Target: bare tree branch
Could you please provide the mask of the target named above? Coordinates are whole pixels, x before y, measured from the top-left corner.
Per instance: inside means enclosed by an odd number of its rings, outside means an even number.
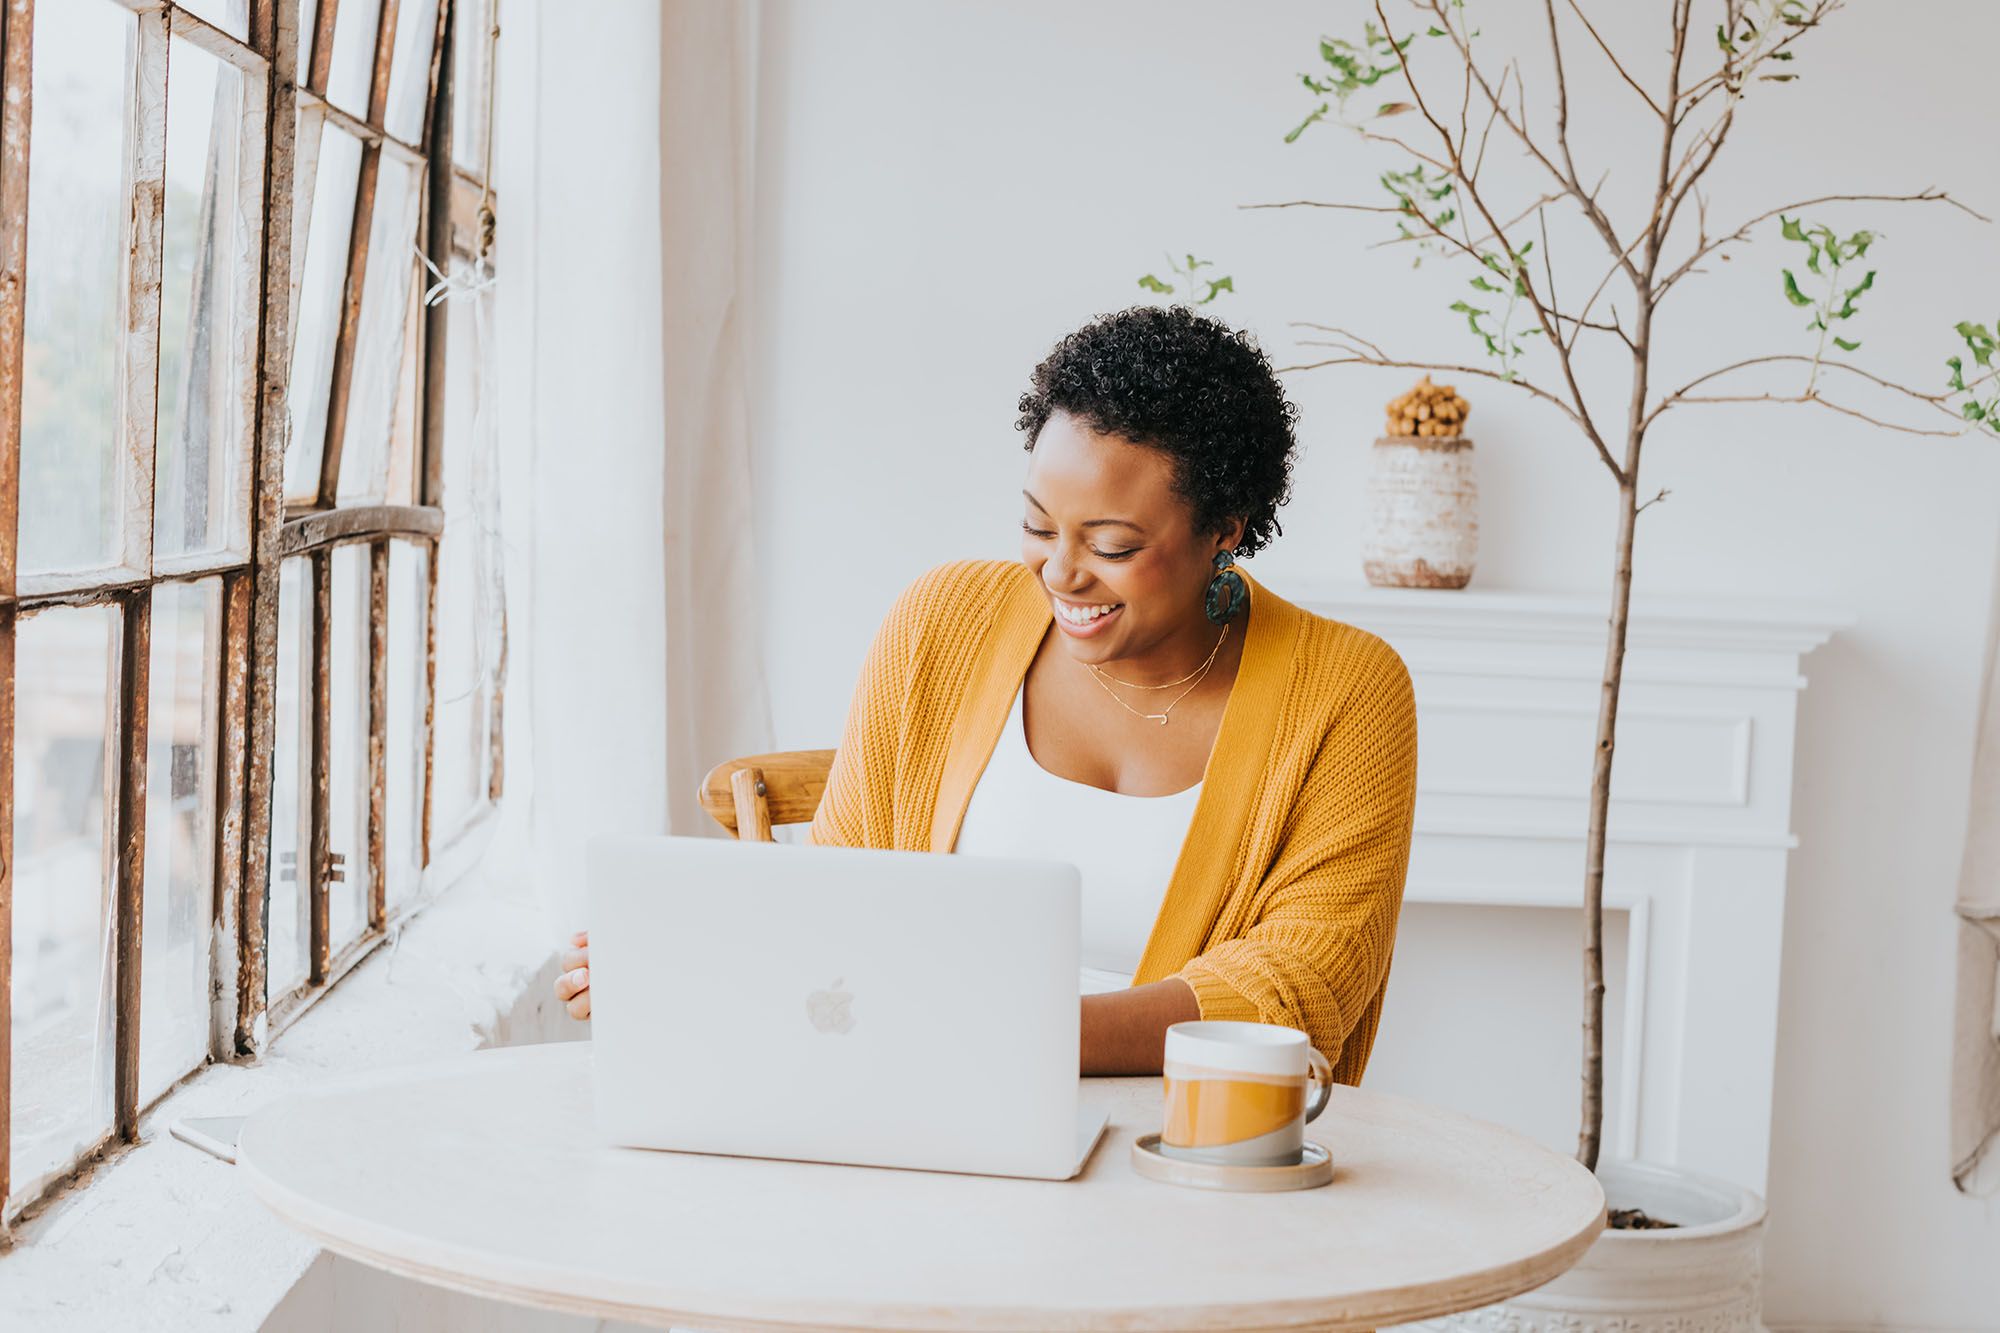
[[[1701,102],[1718,90],[1733,87],[1728,77],[1735,67],[1726,62],[1716,72],[1698,81],[1677,97],[1676,102],[1686,101],[1686,106],[1677,108],[1675,115],[1677,123],[1685,121]],[[1776,56],[1842,6],[1845,0],[1818,0],[1813,11],[1786,35],[1766,51],[1760,52],[1755,63],[1774,60]],[[1733,8],[1726,27],[1733,27],[1741,11]],[[1740,81],[1733,86],[1740,89]]]
[[[1815,391],[1797,395],[1681,396],[1671,400],[1676,404],[1735,404],[1759,402],[1816,404],[1855,418],[1881,428],[1918,436],[1945,438],[1956,438],[1965,432],[1961,430],[1929,430],[1885,421],[1833,402]]]
[[[1585,196],[1567,138],[1568,104],[1566,78],[1553,0],[1545,0],[1546,17],[1557,84],[1558,115],[1557,140],[1567,170],[1555,172],[1582,203],[1586,214],[1611,252],[1616,255],[1636,288],[1640,282],[1638,272],[1629,259],[1629,247],[1620,243],[1608,217],[1596,203],[1594,191]],[[1472,64],[1469,49],[1462,48],[1468,67]],[[1434,9],[1439,0],[1432,0]]]
[[[1585,193],[1572,173],[1567,173],[1553,161],[1526,130],[1525,115],[1518,118],[1507,111],[1497,91],[1488,81],[1472,56],[1469,46],[1445,12],[1442,0],[1413,0],[1413,6],[1435,16],[1459,53],[1467,71],[1502,122],[1506,125],[1532,157],[1559,183],[1566,187],[1565,196],[1575,200],[1614,255],[1623,255],[1624,249],[1592,194]],[[1627,265],[1628,277],[1637,285],[1637,270]],[[1407,63],[1398,51],[1398,59],[1403,66],[1406,80],[1410,79]],[[1523,86],[1517,78],[1517,90]]]
[[[1807,401],[1815,396],[1810,394],[1791,398],[1762,395],[1739,397],[1693,397],[1690,391],[1721,376],[1752,366],[1768,364],[1804,364],[1839,370],[1852,374],[1939,411],[1955,420],[1960,420],[1947,404],[1956,389],[1930,393],[1882,377],[1849,362],[1810,357],[1802,354],[1771,354],[1744,359],[1704,373],[1664,397],[1647,414],[1644,420],[1648,423],[1679,402],[1770,401]],[[2000,368],[1995,368],[1969,382],[1966,388],[1974,389],[2000,376]],[[1890,425],[1891,429],[1903,429],[1915,433],[1936,434]]]
[[[1514,255],[1513,246],[1506,244],[1512,273],[1529,302],[1544,335],[1554,349],[1574,407],[1572,415],[1622,488],[1626,475],[1613,460],[1591,415],[1587,400],[1576,377],[1569,348],[1562,341],[1560,328],[1538,293],[1530,271]],[[1461,203],[1469,201],[1479,212],[1488,229],[1504,238],[1504,230],[1492,214],[1476,184],[1466,178],[1461,148],[1432,113],[1379,0],[1374,0],[1376,15],[1420,111],[1435,130],[1462,186]],[[1477,74],[1470,55],[1450,18],[1444,14],[1439,0],[1429,0],[1433,10],[1464,54],[1469,75]]]
[[[1944,202],[1982,222],[1991,223],[1992,219],[1980,213],[1935,187],[1927,187],[1922,192],[1911,195],[1880,194],[1826,195],[1790,203],[1767,210],[1751,218],[1729,233],[1702,244],[1655,288],[1655,302],[1681,278],[1690,272],[1701,259],[1721,246],[1731,242],[1748,242],[1749,230],[1760,222],[1787,212],[1798,212],[1817,205],[1834,202]]]
[[[1575,0],[1568,0],[1569,5],[1614,68],[1646,103],[1650,109],[1664,120],[1668,114],[1631,75],[1586,16]],[[1551,10],[1551,23],[1553,23],[1553,11]]]
[[[1309,370],[1334,365],[1357,364],[1471,375],[1515,386],[1557,407],[1590,437],[1604,465],[1618,477],[1617,465],[1596,435],[1590,431],[1579,412],[1560,397],[1517,374],[1511,377],[1489,369],[1470,365],[1419,361],[1390,357],[1378,347],[1345,329],[1304,321],[1294,321],[1292,326],[1314,329],[1333,334],[1346,341],[1300,340],[1300,346],[1322,346],[1349,352],[1347,356],[1279,367],[1280,372]]]

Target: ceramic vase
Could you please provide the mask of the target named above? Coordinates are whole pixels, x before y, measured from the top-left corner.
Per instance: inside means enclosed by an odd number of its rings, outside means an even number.
[[[1761,1319],[1761,1247],[1765,1217],[1764,1200],[1751,1190],[1675,1168],[1625,1160],[1603,1160],[1596,1171],[1611,1209],[1639,1207],[1650,1215],[1679,1223],[1677,1227],[1651,1230],[1604,1230],[1574,1267],[1546,1285],[1502,1303],[1401,1328],[1454,1333],[1767,1333]]]
[[[1472,441],[1469,437],[1390,436],[1378,439],[1373,447],[1368,487],[1368,524],[1363,546],[1364,573],[1372,585],[1393,587],[1462,588],[1470,581],[1476,560],[1478,540],[1478,493]]]

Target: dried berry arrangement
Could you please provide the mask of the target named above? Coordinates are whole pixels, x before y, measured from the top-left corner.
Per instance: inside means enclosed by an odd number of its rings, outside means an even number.
[[[1469,413],[1469,404],[1456,393],[1453,385],[1434,385],[1427,373],[1415,387],[1387,404],[1388,419],[1385,434],[1390,436],[1453,437],[1461,434],[1463,424]]]

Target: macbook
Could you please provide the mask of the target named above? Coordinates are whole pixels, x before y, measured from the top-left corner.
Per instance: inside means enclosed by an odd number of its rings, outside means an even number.
[[[1104,1127],[1105,1115],[1083,1113],[1078,1100],[1080,878],[1068,863],[686,838],[598,837],[587,850],[595,1116],[600,1135],[617,1145],[708,1153],[1053,1179],[1076,1176]]]

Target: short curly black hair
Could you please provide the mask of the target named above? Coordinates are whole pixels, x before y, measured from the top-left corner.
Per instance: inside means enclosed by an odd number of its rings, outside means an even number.
[[[1176,490],[1193,508],[1197,532],[1219,531],[1231,518],[1241,516],[1246,524],[1236,555],[1251,556],[1282,531],[1275,513],[1290,497],[1297,408],[1287,400],[1274,371],[1253,337],[1181,305],[1140,306],[1101,316],[1063,338],[1034,369],[1030,391],[1020,396],[1017,429],[1026,433],[1025,449],[1032,451],[1044,426],[1056,412],[1067,412],[1100,433],[1113,434],[1167,454],[1176,464]]]

